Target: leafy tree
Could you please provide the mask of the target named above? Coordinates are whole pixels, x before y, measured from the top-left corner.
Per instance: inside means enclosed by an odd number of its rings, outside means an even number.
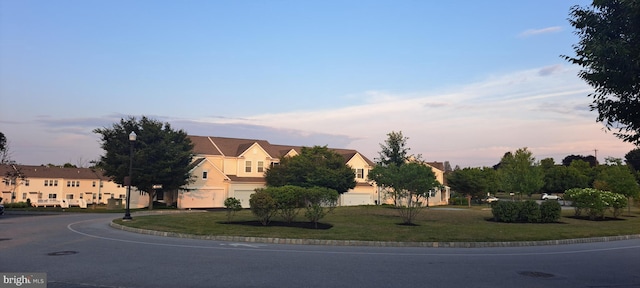
[[[584,161],[588,163],[589,163],[590,167],[594,167],[598,165],[598,161],[595,157],[591,155],[587,156],[579,155],[567,155],[562,161],[562,165],[566,166],[570,166],[573,161],[580,160]]]
[[[635,148],[627,153],[626,155],[625,153],[625,159],[626,163],[636,171],[640,171],[640,148]]]
[[[130,145],[134,145],[133,162],[133,173],[131,181],[131,185],[144,192],[149,196],[149,209],[153,209],[153,202],[156,192],[153,185],[162,185],[164,191],[175,191],[191,181],[189,166],[192,159],[192,153],[193,145],[183,130],[173,130],[169,123],[163,123],[143,116],[139,121],[134,116],[121,120],[110,128],[98,128],[93,132],[101,135],[101,146],[105,153],[101,158],[98,166],[104,169],[105,175],[111,177],[114,182],[125,186],[125,177],[129,175]],[[132,144],[128,137],[131,132],[135,132],[137,139]]]
[[[423,163],[414,161],[398,166],[392,164],[388,166],[375,166],[369,173],[369,178],[392,193],[397,201],[394,206],[401,208],[398,211],[406,224],[411,224],[424,205],[423,200],[428,200],[430,191],[438,188],[442,185],[436,180],[435,175],[431,168],[427,166]]]
[[[406,141],[410,138],[404,137],[401,131],[397,132],[393,131],[387,134],[388,138],[385,140],[385,144],[380,144],[381,150],[379,153],[379,159],[376,160],[378,165],[386,166],[393,165],[400,166],[404,164],[409,160],[410,156],[407,152],[411,149],[406,147]]]
[[[300,154],[292,157],[284,157],[280,159],[280,165],[276,165],[270,168],[265,171],[265,178],[267,186],[278,187],[288,185],[304,187],[324,187],[336,190],[341,194],[355,187],[355,175],[351,168],[345,163],[345,159],[340,155],[324,146],[315,146],[311,148],[303,147]]]
[[[489,185],[482,168],[473,168],[467,167],[459,170],[455,170],[447,176],[447,182],[453,191],[467,195],[468,199],[475,198],[482,198],[487,192]]]
[[[575,188],[585,188],[589,187],[589,177],[581,173],[576,167],[570,166],[557,166],[557,165],[547,169],[543,169],[544,177],[544,186],[542,187],[542,191],[548,193],[561,193],[568,189]]]
[[[514,154],[506,153],[504,157],[501,159],[499,171],[502,181],[503,186],[507,191],[521,194],[525,193],[530,197],[534,192],[538,192],[543,185],[543,173],[531,152],[526,147],[518,149]]]
[[[640,114],[636,112],[640,110],[640,1],[624,0],[600,0],[592,2],[591,7],[572,6],[570,13],[569,23],[576,28],[576,34],[580,37],[580,41],[573,46],[576,53],[576,57],[562,56],[567,60],[584,68],[578,75],[596,90],[589,95],[594,99],[590,109],[597,111],[599,115],[597,120],[604,123],[608,129],[615,128],[618,132],[613,134],[627,143],[640,144]]]
[[[617,164],[615,165],[608,165],[602,166],[602,169],[596,177],[593,185],[595,189],[604,190],[623,195],[628,198],[638,198],[640,195],[640,188],[632,171],[629,166]]]

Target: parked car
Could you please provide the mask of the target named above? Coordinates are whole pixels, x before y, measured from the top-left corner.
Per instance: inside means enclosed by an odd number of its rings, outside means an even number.
[[[4,207],[1,203],[0,206],[0,215],[4,215]]]
[[[498,199],[500,198],[498,198],[494,196],[489,196],[481,200],[484,202],[488,203],[492,203],[500,200]]]
[[[541,197],[542,200],[561,200],[562,198],[560,196],[553,194],[543,193]]]

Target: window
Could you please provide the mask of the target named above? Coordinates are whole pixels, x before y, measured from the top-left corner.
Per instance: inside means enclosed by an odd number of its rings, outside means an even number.
[[[119,194],[119,198],[121,199],[125,199],[125,194]]]
[[[245,172],[249,173],[252,172],[252,162],[250,161],[245,161]]]
[[[96,187],[96,181],[93,181],[92,183],[92,187]]]
[[[207,179],[208,173],[207,171],[203,171],[202,174],[202,179]]]
[[[71,200],[74,199],[74,195],[72,194],[67,194],[66,196],[66,200],[67,199]]]
[[[67,181],[67,187],[71,187],[71,181]]]
[[[83,199],[83,193],[80,193],[79,195],[79,199]]]
[[[257,172],[261,172],[260,173],[264,172],[264,162],[262,161],[258,161],[257,164]]]
[[[356,169],[356,178],[361,179],[365,178],[364,177],[364,169]]]
[[[48,197],[50,199],[56,199],[57,198],[57,194],[49,194]]]
[[[23,200],[27,198],[27,193],[22,193],[22,198]]]
[[[29,186],[30,182],[29,184],[30,181],[27,179],[25,180],[24,181],[25,186]]]
[[[104,187],[103,186],[103,182],[101,180],[100,182],[100,188]]]
[[[80,187],[80,181],[76,181],[76,187]]]
[[[54,185],[52,185],[57,187],[58,185],[58,180],[52,180],[54,181]]]
[[[271,162],[270,165],[270,167],[272,167],[276,166],[280,164],[279,162]]]
[[[44,180],[44,186],[46,186],[44,187],[49,186],[49,180]]]

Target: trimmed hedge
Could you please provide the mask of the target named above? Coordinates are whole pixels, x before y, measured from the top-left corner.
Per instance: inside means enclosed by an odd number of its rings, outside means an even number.
[[[499,201],[492,203],[492,212],[495,221],[510,223],[551,223],[556,222],[560,219],[561,213],[561,205],[556,201],[544,201],[541,206],[531,199],[523,202]]]

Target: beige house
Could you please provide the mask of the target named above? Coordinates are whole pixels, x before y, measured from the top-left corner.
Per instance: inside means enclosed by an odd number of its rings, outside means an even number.
[[[178,208],[186,209],[191,208],[207,208],[224,207],[224,200],[230,196],[240,200],[243,207],[248,208],[250,195],[257,189],[265,187],[264,172],[274,165],[278,165],[281,157],[299,155],[303,147],[299,146],[276,145],[264,140],[201,136],[188,136],[194,145],[194,158],[192,172],[193,182],[184,187],[184,191],[178,192],[177,203]],[[345,163],[351,167],[356,175],[357,186],[339,197],[339,205],[363,205],[374,204],[378,196],[378,190],[376,186],[366,180],[368,171],[373,167],[374,163],[355,150],[345,149],[331,149],[344,157]]]
[[[0,176],[2,180],[0,187],[2,203],[27,202],[28,199],[34,206],[78,206],[82,207],[88,204],[107,204],[109,199],[121,199],[124,203],[126,195],[126,187],[122,187],[103,175],[101,171],[89,168],[70,168],[24,165],[0,165]],[[130,204],[132,208],[141,208],[146,206],[145,197],[137,197],[138,192],[132,188],[132,199]],[[22,175],[25,177],[6,177],[10,174],[15,175]]]
[[[177,207],[183,209],[224,207],[224,200],[229,197],[233,197],[239,200],[244,208],[248,208],[250,195],[258,188],[265,187],[264,173],[268,167],[279,164],[280,158],[284,156],[289,157],[297,155],[301,152],[302,146],[275,145],[263,140],[200,136],[188,136],[194,145],[195,156],[192,165],[192,172],[193,182],[186,186],[177,196]],[[343,156],[345,163],[352,168],[355,174],[356,187],[340,195],[338,206],[372,205],[383,203],[393,203],[375,183],[367,180],[368,173],[375,164],[357,151],[349,149],[330,149]],[[429,205],[448,205],[449,189],[436,189],[429,199]],[[431,162],[427,164],[434,170],[438,182],[443,183],[444,179],[444,165],[440,162]]]

